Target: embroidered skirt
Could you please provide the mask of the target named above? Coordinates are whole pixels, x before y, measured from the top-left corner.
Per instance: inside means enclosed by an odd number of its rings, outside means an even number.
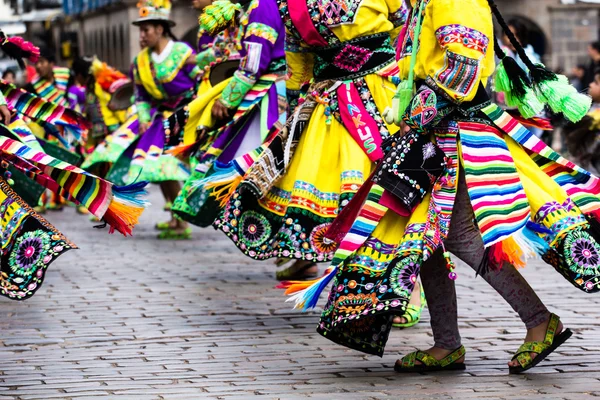
[[[237,189],[214,223],[215,227],[223,231],[243,253],[255,259],[265,259],[273,257],[281,257],[321,262],[332,259],[335,243],[325,239],[324,234],[341,209],[355,194],[374,168],[374,163],[337,117],[338,113],[337,97],[333,95],[329,104],[317,104],[308,121],[286,172],[262,198],[257,198],[251,193]],[[362,100],[362,105],[375,120],[384,136],[396,132],[396,128],[385,125],[381,116],[386,107],[390,107],[396,87],[387,78],[373,74],[352,81]]]
[[[13,191],[6,181],[0,178],[0,222],[2,234],[0,273],[0,295],[16,300],[24,300],[32,296],[41,286],[44,280],[47,268],[57,257],[68,250],[76,248],[64,235],[39,215]]]
[[[205,144],[196,156],[198,163],[174,203],[173,210],[180,218],[193,224],[204,227],[211,225],[221,208],[220,202],[210,195],[211,190],[208,186],[213,180],[236,174],[236,158],[249,154],[266,140],[269,132],[275,123],[284,123],[286,117],[285,82],[281,80],[276,82],[259,96],[254,94],[250,95],[255,105],[244,114],[238,114],[228,127],[223,131],[213,135],[209,145]],[[206,122],[210,123],[207,117],[199,119],[201,125]],[[208,103],[207,111],[211,110],[214,99]],[[253,157],[245,157],[248,164],[252,164]]]

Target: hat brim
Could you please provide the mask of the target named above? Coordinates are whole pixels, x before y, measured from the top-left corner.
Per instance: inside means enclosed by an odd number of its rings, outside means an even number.
[[[138,26],[146,22],[164,22],[168,23],[169,26],[172,27],[176,26],[176,22],[172,20],[168,20],[155,18],[151,17],[147,17],[143,18],[140,18],[132,22],[133,25]]]

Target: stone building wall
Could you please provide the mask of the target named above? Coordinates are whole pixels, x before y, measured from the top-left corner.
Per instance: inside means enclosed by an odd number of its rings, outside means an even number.
[[[119,7],[106,8],[98,11],[68,18],[61,22],[54,24],[53,29],[54,43],[60,43],[60,32],[77,32],[80,54],[87,55],[95,54],[102,60],[124,71],[128,70],[134,57],[140,50],[137,27],[130,22],[138,18],[138,11],[134,3],[130,2]],[[174,3],[172,11],[172,17],[177,23],[173,30],[174,35],[180,38],[191,29],[196,29],[198,23],[196,12],[191,9],[188,0]]]
[[[505,16],[521,16],[530,19],[545,33],[549,47],[544,62],[553,68],[568,71],[577,64],[588,62],[587,49],[588,44],[599,39],[599,32],[600,6],[586,3],[564,4],[559,0],[496,0],[499,8]]]

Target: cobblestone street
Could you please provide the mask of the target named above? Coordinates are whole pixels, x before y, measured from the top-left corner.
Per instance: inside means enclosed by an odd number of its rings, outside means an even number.
[[[460,265],[458,285],[461,331],[467,351],[467,371],[459,373],[397,375],[392,368],[399,355],[432,345],[427,311],[417,328],[392,332],[385,356],[381,359],[337,346],[315,333],[319,311],[303,314],[293,311],[279,290],[274,290],[274,268],[270,262],[255,262],[242,256],[225,236],[211,229],[195,230],[193,240],[184,242],[158,242],[152,224],[166,218],[158,191],[153,187],[151,199],[155,205],[146,213],[131,239],[92,229],[93,224],[70,208],[61,213],[51,212],[46,217],[81,248],[59,258],[50,268],[45,284],[33,298],[22,303],[1,299],[0,399],[80,399],[103,398],[144,399],[246,399],[254,395],[269,399],[376,399],[390,397],[397,399],[582,399],[600,396],[600,295],[587,295],[571,286],[547,265],[534,264],[523,271],[544,301],[576,334],[551,357],[527,375],[509,377],[506,363],[524,338],[524,329],[515,313],[480,278],[476,280],[472,270]]]

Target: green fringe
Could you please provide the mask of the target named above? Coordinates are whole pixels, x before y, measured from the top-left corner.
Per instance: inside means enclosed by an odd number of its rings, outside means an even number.
[[[588,112],[591,106],[592,102],[592,98],[582,93],[578,93],[575,89],[574,93],[564,99],[562,107],[562,111],[565,117],[570,121],[574,123],[580,121]]]
[[[496,92],[509,93],[511,90],[510,79],[507,74],[506,70],[503,63],[499,62],[495,71],[494,82],[494,87]]]
[[[542,112],[544,108],[544,104],[537,98],[533,90],[527,90],[526,96],[522,99],[520,103],[516,105],[520,113],[523,117],[528,119],[534,117]]]
[[[521,97],[515,95],[512,86],[512,81],[506,70],[503,62],[500,62],[496,68],[494,80],[494,87],[496,92],[501,92],[505,94],[505,101],[508,106],[513,107],[517,107],[521,115],[526,118],[532,118],[540,113],[544,109],[544,104],[540,102],[531,88],[527,87],[525,89],[525,95]],[[521,79],[519,78],[511,78],[514,79]]]
[[[553,112],[558,113],[563,113],[566,119],[572,122],[577,122],[583,118],[588,112],[592,102],[590,97],[584,94],[578,93],[576,89],[570,84],[567,77],[563,75],[557,75],[557,79],[553,80],[543,81],[536,84],[536,93],[539,100],[549,105]]]

